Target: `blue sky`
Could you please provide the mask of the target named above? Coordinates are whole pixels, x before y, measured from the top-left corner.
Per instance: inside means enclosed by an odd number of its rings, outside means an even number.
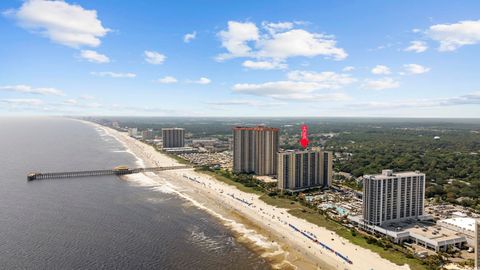
[[[15,1],[0,1],[0,115],[131,115],[166,116],[359,116],[426,117],[480,117],[480,1],[206,1]]]

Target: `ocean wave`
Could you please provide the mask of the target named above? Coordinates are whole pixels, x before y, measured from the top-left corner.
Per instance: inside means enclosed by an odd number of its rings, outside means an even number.
[[[107,137],[112,138],[117,141],[122,145],[124,150],[123,151],[128,153],[132,155],[136,160],[135,159],[135,164],[139,167],[145,167],[145,165],[144,161],[140,158],[128,148],[128,146],[121,140],[109,132],[107,129],[103,128],[98,128],[96,129],[103,140],[107,142],[112,141],[113,140],[105,140],[104,136],[109,136]]]
[[[208,235],[204,232],[200,230],[201,229],[197,226],[193,226],[191,230],[190,237],[190,242],[197,245],[202,246],[200,247],[205,248],[210,251],[215,251],[223,249],[225,243],[219,238],[212,237]]]
[[[246,242],[254,247],[262,250],[262,256],[268,258],[278,258],[279,256],[286,258],[288,252],[284,251],[278,243],[271,241],[265,236],[252,229],[247,228],[245,225],[234,220],[228,218],[202,204],[186,194],[180,189],[153,173],[143,173],[123,176],[131,183],[140,187],[144,187],[149,188],[153,191],[169,194],[173,194],[185,200],[195,207],[206,212],[220,221],[224,225]],[[103,132],[115,139],[124,147],[125,151],[129,153],[136,158],[136,164],[140,167],[144,167],[145,165],[144,161],[131,151],[125,142],[105,129],[103,129]],[[281,259],[281,264],[291,264],[284,259]]]
[[[210,214],[218,219],[228,228],[239,236],[248,243],[264,250],[263,256],[266,257],[277,256],[285,251],[275,242],[271,241],[266,237],[252,229],[247,228],[245,225],[234,220],[227,218],[202,204],[191,197],[179,191],[179,188],[170,183],[169,183],[152,173],[148,173],[152,175],[141,174],[127,175],[125,178],[136,186],[149,188],[151,190],[168,194],[174,194],[190,203],[193,206]]]

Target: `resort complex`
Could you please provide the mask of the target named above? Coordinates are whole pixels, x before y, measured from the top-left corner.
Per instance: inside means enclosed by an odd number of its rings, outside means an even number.
[[[145,133],[134,128],[127,128],[129,135],[157,146],[158,150],[185,160],[201,168],[206,168],[215,174],[223,175],[231,175],[232,179],[248,178],[250,185],[261,186],[264,191],[270,194],[284,194],[293,198],[300,198],[306,206],[315,208],[347,228],[367,238],[375,238],[379,241],[387,241],[404,248],[404,252],[420,259],[437,254],[465,251],[465,255],[471,250],[478,253],[478,227],[476,220],[480,215],[469,217],[465,216],[461,209],[436,206],[428,203],[425,198],[427,175],[418,171],[399,172],[384,168],[379,174],[364,175],[358,179],[362,185],[362,190],[355,191],[343,186],[342,183],[334,180],[335,174],[333,170],[334,154],[319,147],[309,147],[305,149],[286,150],[280,146],[280,137],[283,144],[291,139],[279,135],[280,129],[266,126],[254,126],[252,127],[233,127],[231,136],[223,137],[197,137],[181,128],[163,128],[157,136],[145,138]],[[293,224],[288,224],[289,227],[305,236],[309,240],[323,245],[325,249],[331,248],[328,243],[322,242],[311,232],[301,230]],[[239,200],[251,207],[255,206],[249,201],[232,195],[235,200]],[[348,264],[356,263],[346,255],[343,261]],[[199,179],[185,176],[184,178],[197,183]]]

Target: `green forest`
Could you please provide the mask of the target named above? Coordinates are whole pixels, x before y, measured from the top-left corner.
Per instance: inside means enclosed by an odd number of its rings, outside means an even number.
[[[387,128],[370,128],[366,127],[352,132],[341,132],[325,144],[325,148],[341,154],[334,164],[335,170],[350,173],[356,177],[366,174],[375,174],[380,173],[382,169],[392,169],[396,171],[417,170],[426,174],[427,180],[426,197],[437,197],[450,202],[472,207],[480,211],[480,133],[476,130],[465,129]]]
[[[163,127],[182,127],[195,138],[213,136],[232,136],[232,127],[262,125],[279,128],[282,139],[281,149],[301,149],[298,141],[302,124],[308,124],[309,131],[310,146],[319,146],[336,153],[334,165],[335,171],[351,173],[354,177],[380,173],[382,169],[392,169],[396,171],[407,171],[418,170],[426,174],[427,178],[426,196],[474,208],[480,212],[480,119],[377,118],[307,117],[288,117],[262,118],[246,117],[240,118],[214,117],[191,118],[187,117],[108,117],[94,120],[106,124],[116,121],[123,127],[152,128],[158,131]]]

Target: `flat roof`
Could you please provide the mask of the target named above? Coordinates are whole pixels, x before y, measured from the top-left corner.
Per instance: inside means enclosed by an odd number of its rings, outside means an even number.
[[[446,242],[444,241],[457,242],[465,242],[466,238],[461,234],[453,230],[441,227],[437,225],[429,225],[429,224],[411,219],[412,220],[404,220],[390,223],[382,226],[366,225],[367,227],[371,228],[380,233],[388,235],[395,238],[405,237],[407,236],[424,241],[428,241],[432,245],[439,246]],[[348,219],[362,225],[363,221],[361,214],[357,216],[349,216]]]
[[[464,217],[460,217],[456,218],[451,218],[447,219],[439,220],[439,222],[448,224],[462,229],[472,231],[472,233],[475,229],[475,221],[477,221],[473,218]]]
[[[175,127],[171,128],[162,128],[162,130],[184,130],[184,128],[180,128]]]
[[[425,227],[426,231],[423,230],[425,229],[421,227],[415,228],[417,227],[408,228],[407,230],[412,234],[410,235],[415,237],[415,235],[424,237],[430,240],[432,240],[438,242],[451,241],[456,240],[460,238],[463,238],[454,231],[449,229],[443,228],[439,229],[434,226],[429,226],[431,227]]]
[[[246,130],[263,131],[279,131],[279,129],[277,128],[261,126],[251,127],[242,127],[238,126],[240,127],[235,127],[232,129],[237,130]]]
[[[324,153],[329,151],[317,150],[307,149],[309,150],[287,150],[280,152],[277,153],[282,154],[295,154],[312,153]]]
[[[380,174],[368,175],[364,175],[364,177],[371,177],[379,179],[385,179],[403,177],[419,176],[423,175],[424,176],[426,174],[416,171],[406,171],[404,172],[394,172],[390,175],[386,174]]]

